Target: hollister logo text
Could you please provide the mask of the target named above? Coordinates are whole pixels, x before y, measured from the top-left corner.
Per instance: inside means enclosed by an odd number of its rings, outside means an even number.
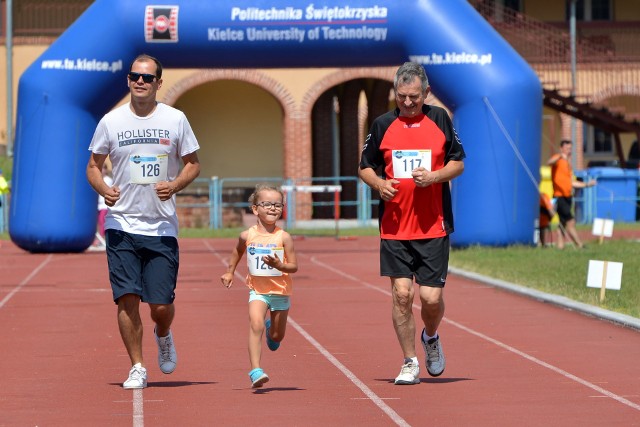
[[[147,6],[145,14],[145,39],[147,43],[170,42],[178,42],[178,6]]]

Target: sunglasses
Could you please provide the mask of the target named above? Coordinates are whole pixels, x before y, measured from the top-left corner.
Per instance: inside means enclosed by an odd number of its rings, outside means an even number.
[[[144,83],[152,83],[156,77],[155,75],[151,74],[144,74],[133,72],[129,72],[128,75],[129,80],[133,82],[137,82],[138,81],[141,76],[142,78]]]

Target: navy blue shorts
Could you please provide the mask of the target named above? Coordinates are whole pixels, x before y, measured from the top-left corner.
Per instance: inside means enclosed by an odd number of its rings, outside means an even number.
[[[394,240],[382,239],[380,249],[380,276],[409,278],[415,281],[418,285],[433,287],[444,287],[447,278],[450,245],[448,236],[440,238],[413,240]]]
[[[556,209],[560,221],[563,226],[569,221],[573,219],[572,209],[573,197],[557,197],[556,202]]]
[[[149,236],[132,234],[119,230],[107,229],[105,239],[110,281],[113,293],[113,299],[116,303],[120,297],[126,294],[132,294],[139,295],[144,302],[155,304],[170,304],[174,302],[179,262],[179,254],[177,238],[168,236]]]

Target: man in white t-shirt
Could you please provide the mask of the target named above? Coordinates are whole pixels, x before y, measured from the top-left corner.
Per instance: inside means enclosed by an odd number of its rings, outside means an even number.
[[[158,345],[158,362],[162,372],[169,374],[176,368],[177,356],[170,327],[175,315],[174,297],[179,264],[178,229],[175,194],[185,188],[199,175],[200,165],[197,154],[199,145],[184,113],[169,106],[156,101],[156,95],[162,84],[162,66],[157,59],[147,55],[140,55],[132,62],[127,81],[130,93],[130,102],[107,113],[98,124],[89,148],[91,156],[87,166],[88,181],[98,194],[104,198],[109,210],[105,220],[107,255],[113,298],[117,305],[119,330],[132,364],[128,379],[122,384],[125,389],[145,388],[147,384],[147,373],[143,359],[142,345],[143,327],[139,311],[140,301],[149,303],[151,317],[155,324],[154,334]],[[113,186],[107,185],[103,179],[101,169],[108,155],[112,164]]]

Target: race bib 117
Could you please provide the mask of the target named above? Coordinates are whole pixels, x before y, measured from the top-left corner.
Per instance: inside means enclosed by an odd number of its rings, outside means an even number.
[[[431,171],[431,150],[392,150],[392,158],[393,174],[394,178],[412,178],[411,171],[419,167],[424,167],[427,171]]]

